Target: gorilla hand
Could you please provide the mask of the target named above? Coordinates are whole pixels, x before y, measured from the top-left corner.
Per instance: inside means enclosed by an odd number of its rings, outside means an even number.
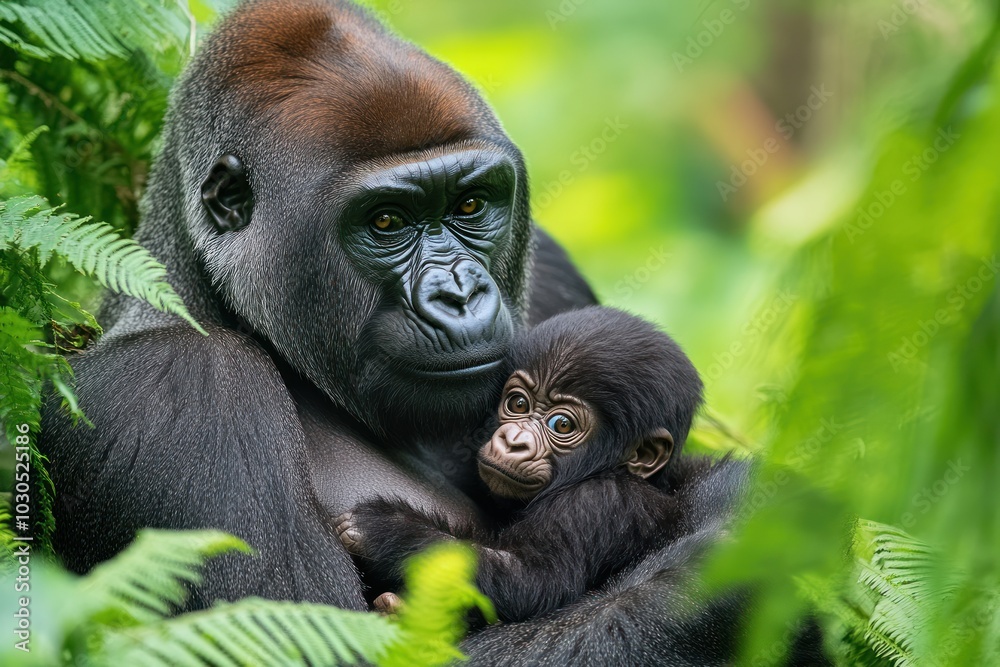
[[[363,536],[354,519],[354,513],[349,511],[340,515],[334,520],[336,533],[347,551],[353,555],[361,557],[363,555],[364,543]]]
[[[373,603],[373,607],[376,612],[385,615],[395,615],[400,612],[404,604],[401,598],[393,592],[385,592],[377,597]]]

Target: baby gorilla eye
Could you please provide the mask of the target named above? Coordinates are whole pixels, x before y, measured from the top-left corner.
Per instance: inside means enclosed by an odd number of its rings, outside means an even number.
[[[576,427],[572,419],[564,414],[557,414],[549,418],[547,425],[551,430],[559,434],[568,434],[574,431]]]
[[[468,198],[459,204],[455,210],[455,215],[466,216],[474,215],[482,211],[485,206],[485,201],[479,198]]]
[[[392,232],[400,230],[406,224],[401,216],[389,213],[381,213],[373,218],[372,224],[379,232]]]
[[[508,397],[506,404],[507,408],[511,413],[518,414],[526,414],[529,410],[529,403],[527,399],[522,393],[514,392]]]

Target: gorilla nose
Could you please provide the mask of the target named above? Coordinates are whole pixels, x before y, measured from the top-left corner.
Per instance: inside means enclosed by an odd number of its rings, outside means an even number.
[[[491,442],[494,452],[500,459],[515,462],[531,460],[535,454],[535,439],[529,430],[516,423],[508,423],[500,426],[494,434]]]
[[[451,266],[433,266],[425,270],[418,279],[414,291],[414,307],[421,317],[443,331],[451,338],[465,342],[471,342],[491,338],[493,327],[501,306],[500,294],[492,279],[482,266],[466,259]]]

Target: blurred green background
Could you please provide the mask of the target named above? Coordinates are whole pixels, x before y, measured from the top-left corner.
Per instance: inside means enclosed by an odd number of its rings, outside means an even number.
[[[529,163],[535,218],[565,245],[604,301],[653,318],[679,339],[707,379],[709,403],[756,439],[763,434],[751,418],[759,395],[764,348],[792,344],[764,311],[771,305],[781,311],[786,301],[773,302],[773,284],[796,251],[848,214],[870,179],[882,136],[905,123],[929,121],[959,66],[992,27],[992,10],[985,2],[827,2],[554,0],[547,2],[459,3],[447,0],[372,2],[394,29],[460,70],[482,89]],[[719,182],[732,186],[734,166],[747,177],[744,185],[721,193]],[[790,300],[804,296],[791,285]],[[778,150],[766,152],[769,139]]]
[[[461,71],[479,86],[528,160],[535,218],[562,242],[605,302],[649,317],[677,337],[706,380],[708,407],[690,446],[697,451],[757,453],[760,476],[748,502],[748,520],[710,566],[710,579],[719,584],[754,580],[762,594],[746,646],[746,664],[770,664],[780,657],[794,623],[807,610],[818,616],[839,664],[1000,664],[1000,505],[995,498],[1000,471],[1000,291],[998,287],[1000,113],[998,47],[1000,2],[926,0],[716,1],[574,0],[484,2],[377,0],[370,4],[395,30]],[[146,0],[118,28],[127,48],[117,56],[30,58],[0,37],[0,157],[41,124],[51,128],[32,143],[27,167],[0,169],[0,197],[36,192],[131,233],[171,82],[225,1],[193,0],[185,6]],[[60,291],[92,308],[98,293],[92,284],[57,264],[47,270]]]

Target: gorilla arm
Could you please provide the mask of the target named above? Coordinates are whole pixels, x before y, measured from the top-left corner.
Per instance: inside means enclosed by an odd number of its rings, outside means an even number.
[[[239,334],[213,327],[208,338],[186,327],[170,327],[106,339],[75,362],[80,404],[95,426],[71,428],[55,400],[47,405],[43,446],[58,493],[56,547],[71,569],[82,572],[121,550],[141,527],[184,529],[213,528],[233,533],[257,549],[257,555],[231,554],[209,560],[203,583],[189,603],[190,608],[204,607],[217,599],[233,600],[250,595],[328,603],[351,609],[364,609],[357,572],[336,537],[322,524],[306,468],[304,437],[293,404],[272,361],[253,343]]]
[[[677,524],[676,499],[624,470],[579,482],[532,503],[513,523],[495,532],[470,523],[455,526],[440,516],[419,512],[404,502],[382,499],[365,503],[338,518],[337,529],[347,549],[363,560],[365,572],[378,578],[379,584],[389,589],[399,589],[403,560],[436,542],[456,538],[471,540],[479,557],[477,585],[492,600],[502,621],[524,620],[546,614],[578,599],[613,573],[670,540]]]

